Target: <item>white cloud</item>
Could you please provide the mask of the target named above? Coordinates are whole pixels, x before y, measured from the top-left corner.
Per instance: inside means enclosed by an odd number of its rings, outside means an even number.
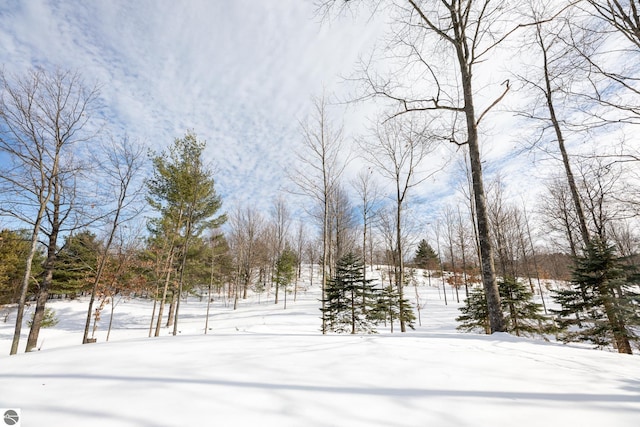
[[[249,200],[253,203],[268,203],[280,187],[284,175],[282,171],[298,139],[298,120],[303,118],[311,95],[332,90],[340,80],[337,74],[349,72],[362,46],[370,42],[377,29],[355,21],[342,25],[319,25],[312,3],[290,0],[240,1],[135,1],[83,2],[33,0],[17,4],[5,5],[0,16],[0,60],[8,71],[19,72],[32,65],[78,68],[88,81],[97,80],[102,84],[102,97],[109,110],[105,115],[111,126],[148,142],[152,148],[161,149],[190,128],[208,142],[208,154],[219,167],[218,190],[230,200]]]

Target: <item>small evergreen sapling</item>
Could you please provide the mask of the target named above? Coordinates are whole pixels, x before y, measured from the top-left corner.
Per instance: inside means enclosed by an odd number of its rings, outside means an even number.
[[[533,302],[533,295],[528,287],[514,279],[508,277],[498,283],[501,299],[502,310],[505,314],[507,332],[520,336],[528,336],[543,335],[551,330],[551,326],[547,318],[541,314],[541,305]],[[475,288],[470,291],[464,306],[459,308],[461,315],[455,319],[461,324],[456,329],[467,332],[479,332],[490,333],[490,328],[487,305],[483,289]]]
[[[323,317],[330,331],[354,334],[358,332],[373,333],[379,317],[376,308],[376,292],[371,279],[365,279],[363,273],[364,265],[354,253],[349,253],[338,261],[335,276],[329,280],[325,289],[325,299],[324,309],[321,309]]]

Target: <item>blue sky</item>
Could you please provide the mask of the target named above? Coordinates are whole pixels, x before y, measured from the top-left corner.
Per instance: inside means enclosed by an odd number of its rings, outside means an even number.
[[[208,144],[206,155],[216,167],[217,190],[223,197],[225,211],[244,204],[258,207],[266,213],[283,189],[291,185],[286,174],[301,147],[300,124],[310,111],[311,97],[325,93],[346,96],[354,89],[343,77],[352,75],[358,59],[384,43],[385,18],[371,19],[366,13],[348,14],[325,23],[316,15],[312,0],[117,0],[101,1],[7,0],[0,5],[0,62],[6,71],[19,73],[31,67],[79,69],[87,81],[100,83],[104,120],[113,135],[129,134],[158,152],[191,129]],[[499,172],[508,184],[507,195],[519,202],[534,203],[550,170],[559,166],[556,162],[532,162],[534,155],[518,154],[530,130],[514,117],[506,102],[503,109],[497,108],[482,125],[482,148],[487,176]],[[448,168],[413,192],[412,199],[421,204],[422,222],[431,223],[440,201],[456,196],[461,178],[458,152]],[[504,65],[512,56],[493,58],[494,64],[478,66],[480,77],[479,112],[502,92],[501,82],[511,76]],[[348,138],[366,127],[367,106],[332,106],[335,116],[344,119]],[[456,149],[451,145],[443,147],[427,167],[434,167]],[[358,168],[358,160],[347,171],[354,176]],[[515,85],[509,97],[519,96]]]
[[[270,204],[285,182],[284,168],[291,162],[299,140],[299,121],[304,119],[312,96],[344,90],[342,75],[350,73],[358,56],[376,41],[379,27],[350,17],[330,23],[321,23],[311,1],[287,0],[211,0],[171,1],[167,0],[105,1],[63,1],[30,0],[4,2],[0,7],[0,62],[8,72],[21,72],[32,66],[79,69],[87,81],[100,83],[107,127],[116,135],[126,133],[158,151],[190,129],[208,143],[207,156],[216,165],[218,189],[229,205],[236,203]]]

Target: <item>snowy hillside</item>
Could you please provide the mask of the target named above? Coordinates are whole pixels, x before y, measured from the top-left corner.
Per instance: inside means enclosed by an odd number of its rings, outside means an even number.
[[[504,334],[485,336],[455,332],[456,303],[444,304],[435,288],[422,287],[420,292],[424,307],[421,313],[423,326],[405,334],[383,332],[376,335],[320,335],[318,289],[300,293],[295,303],[290,295],[286,311],[270,299],[242,301],[237,311],[218,300],[212,307],[208,335],[203,335],[205,303],[192,299],[181,306],[180,337],[147,338],[152,304],[143,300],[122,301],[115,309],[114,329],[109,342],[104,343],[108,306],[97,334],[98,344],[79,345],[86,307],[85,301],[60,301],[51,303],[61,321],[56,327],[41,331],[40,352],[8,356],[12,331],[11,315],[6,323],[0,323],[0,408],[20,408],[22,426],[179,426],[183,425],[290,426],[573,426],[637,426],[640,420],[640,359],[636,357],[517,338]]]

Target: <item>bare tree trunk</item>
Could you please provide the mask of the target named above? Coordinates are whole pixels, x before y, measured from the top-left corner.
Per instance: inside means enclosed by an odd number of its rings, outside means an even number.
[[[545,87],[544,91],[547,107],[556,137],[561,155],[563,164],[575,211],[578,219],[579,227],[584,246],[589,244],[590,238],[585,217],[576,183],[564,141],[564,137],[560,123],[555,110],[555,106],[553,100],[553,92],[551,84],[551,77],[549,69],[549,63],[547,55],[547,47],[542,40],[541,29],[538,25],[537,30],[538,43],[541,48],[543,56],[543,63]]]
[[[169,311],[167,320],[166,327],[170,327],[174,325],[175,311],[176,304],[177,300],[179,297],[177,293],[177,284],[171,292],[171,302],[169,307]]]
[[[115,305],[116,307],[115,300],[115,296],[114,294],[111,298],[111,306],[109,323],[106,337],[105,341],[107,341],[108,342],[110,337],[110,333],[112,329],[114,315]]]
[[[149,327],[149,332],[148,336],[151,337],[153,333],[153,328],[156,310],[158,294],[159,290],[159,284],[160,283],[156,282],[156,289],[154,294],[154,298],[152,311],[152,315]]]
[[[16,321],[14,333],[11,346],[10,355],[17,354],[24,316],[24,311],[28,289],[31,277],[32,263],[37,250],[38,238],[41,220],[44,212],[44,205],[41,205],[41,212],[40,212],[32,233],[30,248],[27,258],[25,272],[22,280],[20,296],[16,316]]]
[[[184,276],[184,272],[186,268],[188,251],[189,247],[190,239],[192,231],[192,213],[190,212],[188,216],[184,244],[182,250],[183,250],[183,254],[180,267],[180,270],[177,295],[175,307],[175,313],[173,333],[174,336],[177,335],[178,329],[178,322],[180,303],[183,290]]]
[[[445,305],[448,305],[446,291],[445,282],[445,278],[443,266],[443,260],[442,253],[440,247],[440,239],[439,224],[437,224],[435,229],[436,231],[436,240],[438,255],[440,262],[439,261],[442,286],[443,293],[444,295]]]
[[[26,346],[26,352],[30,352],[37,346],[37,342],[42,322],[45,312],[45,305],[48,299],[49,293],[49,289],[53,280],[53,275],[57,253],[57,241],[61,223],[60,213],[62,184],[59,177],[56,172],[53,181],[53,209],[50,220],[51,229],[49,235],[47,251],[47,258],[45,262],[44,275],[39,288],[36,304],[36,308],[32,322]]]
[[[102,252],[92,287],[83,337],[83,345],[87,341],[93,307],[97,291],[115,234],[121,222],[121,217],[130,190],[130,186],[135,174],[141,166],[139,159],[142,154],[142,148],[134,149],[126,137],[120,146],[114,143],[112,151],[106,153],[111,163],[108,167],[113,167],[115,170],[106,171],[110,177],[115,178],[111,184],[119,189],[116,206],[107,241]],[[154,313],[155,311],[155,300],[154,302]],[[134,193],[139,195],[139,191]]]
[[[466,67],[462,47],[457,47],[458,55],[460,63],[465,105],[465,115],[466,119],[470,162],[472,178],[474,198],[476,209],[478,235],[482,268],[483,283],[487,302],[491,332],[506,332],[506,326],[501,307],[500,298],[495,273],[493,250],[490,238],[490,232],[482,173],[482,168],[474,106],[470,72]]]

